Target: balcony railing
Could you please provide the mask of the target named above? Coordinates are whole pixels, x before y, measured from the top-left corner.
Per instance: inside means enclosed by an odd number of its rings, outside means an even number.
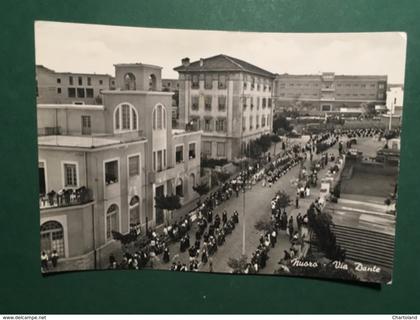
[[[61,135],[62,133],[61,127],[45,127],[41,128],[38,128],[38,135],[40,136],[57,135]]]
[[[91,190],[83,186],[77,189],[63,189],[56,192],[53,190],[49,192],[45,195],[40,195],[40,209],[56,208],[72,206],[85,204],[93,201],[93,195]]]

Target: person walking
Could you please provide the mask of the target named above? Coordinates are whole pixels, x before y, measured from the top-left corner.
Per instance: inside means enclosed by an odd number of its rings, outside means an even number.
[[[291,240],[293,236],[294,232],[293,216],[290,216],[288,224],[288,229],[287,229],[289,237],[289,240]]]

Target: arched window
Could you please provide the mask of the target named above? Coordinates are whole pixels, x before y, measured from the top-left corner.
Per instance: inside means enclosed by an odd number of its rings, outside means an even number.
[[[138,129],[138,116],[137,111],[131,104],[124,103],[117,106],[114,112],[114,131],[134,131]]]
[[[141,221],[140,216],[140,200],[138,196],[133,196],[130,201],[129,203],[130,221],[130,229],[136,229],[136,227],[140,225]]]
[[[180,197],[183,197],[184,196],[183,191],[183,182],[181,178],[179,178],[178,180],[177,178],[176,189],[176,195]]]
[[[166,129],[166,110],[164,106],[159,104],[159,105],[156,106],[153,111],[153,129],[157,130],[160,129]]]
[[[56,221],[48,221],[41,225],[40,229],[41,243],[41,251],[46,252],[49,256],[55,249],[60,257],[65,257],[64,244],[64,233],[62,225]]]
[[[156,85],[156,76],[153,74],[152,73],[149,77],[149,91],[155,91],[157,90]]]
[[[119,216],[118,218],[119,212],[119,207],[115,204],[111,204],[113,205],[110,205],[106,213],[106,239],[109,240],[112,238],[112,232],[110,231],[119,231]]]
[[[136,81],[135,77],[133,73],[128,73],[124,75],[124,89],[127,90],[136,90]]]

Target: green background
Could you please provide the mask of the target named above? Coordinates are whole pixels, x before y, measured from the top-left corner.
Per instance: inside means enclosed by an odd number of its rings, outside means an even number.
[[[0,61],[1,65],[0,88],[0,164],[2,169],[0,182],[0,313],[262,313],[397,313],[420,312],[419,294],[420,264],[419,256],[420,246],[419,228],[420,224],[420,189],[417,176],[419,151],[418,128],[419,112],[420,1],[357,0],[261,1],[147,1],[94,0],[66,1],[40,0],[34,1],[2,0],[0,4]],[[35,96],[34,20],[44,20],[153,27],[283,32],[337,32],[404,31],[408,33],[408,42],[404,114],[403,147],[399,188],[398,221],[393,285],[382,287],[312,279],[264,276],[231,276],[153,271],[131,272],[121,271],[79,272],[42,278],[39,266],[39,216],[37,190],[37,162]]]

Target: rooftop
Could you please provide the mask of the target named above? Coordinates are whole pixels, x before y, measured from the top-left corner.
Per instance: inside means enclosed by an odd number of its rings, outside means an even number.
[[[340,198],[337,203],[328,203],[326,209],[331,214],[333,223],[337,225],[363,229],[387,234],[391,235],[395,235],[395,215],[387,213],[388,210],[395,209],[395,205],[388,206],[379,203],[373,197],[360,197],[352,199],[346,198],[347,199]]]
[[[49,72],[55,73],[57,74],[74,75],[78,75],[97,76],[103,76],[113,78],[113,76],[108,74],[92,73],[74,72],[69,72],[63,71],[65,72],[59,72],[52,69],[48,68],[43,65],[36,65],[37,68],[41,68]]]
[[[51,147],[76,148],[89,148],[89,149],[121,144],[126,143],[138,141],[146,141],[146,139],[142,137],[132,138],[134,137],[126,137],[117,135],[107,136],[80,136],[58,135],[51,135],[49,136],[38,136],[38,146]]]
[[[174,68],[175,71],[182,72],[192,72],[215,71],[227,71],[246,72],[266,77],[274,78],[275,74],[260,68],[254,65],[239,59],[222,54],[202,59],[192,62],[185,66],[183,65]]]
[[[103,111],[105,106],[101,105],[97,105],[77,104],[38,104],[37,107],[41,109],[64,109],[83,110],[90,110]]]

